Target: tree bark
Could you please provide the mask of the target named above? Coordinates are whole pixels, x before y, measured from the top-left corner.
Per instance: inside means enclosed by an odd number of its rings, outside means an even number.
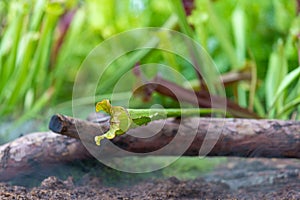
[[[144,126],[131,130],[126,134],[119,136],[112,140],[113,143],[124,150],[137,153],[148,153],[151,155],[177,155],[196,156],[200,155],[215,156],[229,156],[252,157],[300,158],[300,122],[296,121],[268,120],[240,119],[202,118],[195,117],[191,118],[184,118],[180,120],[169,119],[165,120],[154,121]],[[74,129],[75,125],[80,134],[80,138],[84,143],[90,147],[95,146],[94,137],[108,130],[108,126],[107,121],[98,124],[59,115],[54,115],[49,126],[51,130],[60,134],[67,135],[75,138],[79,138],[78,132]],[[115,151],[104,146],[101,151],[120,156],[122,152]],[[59,129],[53,128],[58,124],[61,128]],[[183,153],[183,148],[187,148]],[[160,151],[156,151],[162,148],[164,148]]]
[[[145,126],[130,130],[126,134],[117,137],[111,141],[106,140],[99,147],[95,145],[94,136],[105,133],[109,128],[108,117],[99,117],[92,122],[61,115],[54,115],[50,121],[49,128],[53,131],[59,133],[47,132],[34,133],[26,135],[4,145],[0,146],[0,181],[8,180],[21,174],[27,174],[31,172],[38,166],[47,167],[54,164],[67,162],[78,159],[92,159],[91,155],[105,157],[132,155],[144,156],[145,155],[159,155],[163,156],[170,155],[178,156],[182,155],[187,156],[231,156],[252,157],[285,158],[300,158],[300,122],[294,121],[266,120],[240,119],[196,118],[171,119],[154,121]],[[85,147],[88,147],[88,152]]]
[[[86,159],[92,157],[85,148],[80,141],[80,140],[68,137],[51,132],[38,132],[23,136],[13,141],[0,146],[0,181],[6,181],[23,174],[27,174],[33,171],[39,167],[46,168],[54,164],[67,162],[72,161],[78,159]]]

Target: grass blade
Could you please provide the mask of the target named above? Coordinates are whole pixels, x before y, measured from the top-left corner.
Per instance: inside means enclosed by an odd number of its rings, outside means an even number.
[[[282,117],[280,116],[285,115],[290,111],[294,109],[298,106],[300,105],[300,96],[294,99],[290,102],[285,105],[284,106],[277,114],[276,117]]]
[[[295,69],[286,75],[283,80],[279,86],[274,98],[274,100],[272,104],[273,105],[274,105],[278,99],[284,92],[285,91],[287,91],[289,86],[296,80],[299,79],[300,75],[300,65],[299,67]]]
[[[269,108],[269,115],[271,118],[274,117],[274,112],[283,105],[283,99],[279,100],[281,101],[276,100],[276,105],[274,105],[275,103],[275,95],[278,90],[279,86],[283,80],[288,71],[287,60],[284,51],[284,46],[282,40],[278,40],[277,48],[271,53],[269,60],[268,69],[265,81],[266,106],[268,110]]]

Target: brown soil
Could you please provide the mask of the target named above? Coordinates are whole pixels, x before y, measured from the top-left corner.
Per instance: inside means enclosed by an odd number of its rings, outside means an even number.
[[[7,183],[0,183],[0,199],[94,199],[188,199],[300,199],[300,160],[279,159],[247,159],[231,158],[228,162],[213,172],[204,176],[194,179],[196,180],[183,181],[173,177],[166,179],[154,180],[150,180],[130,186],[122,187],[112,187],[104,186],[101,180],[92,176],[86,177],[79,181],[75,181],[70,177],[64,181],[58,179],[57,177],[51,176],[42,181],[38,187],[28,188],[21,186],[8,185]]]

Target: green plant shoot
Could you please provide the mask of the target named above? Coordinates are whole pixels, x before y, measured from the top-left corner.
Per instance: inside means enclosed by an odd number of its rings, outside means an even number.
[[[139,126],[145,125],[150,122],[155,120],[164,119],[168,117],[192,116],[196,116],[202,114],[208,114],[214,112],[221,113],[225,112],[221,110],[209,109],[189,108],[179,109],[181,108],[163,109],[126,109],[120,106],[111,106],[109,99],[104,99],[96,104],[96,112],[103,111],[110,115],[110,130],[104,134],[95,137],[95,141],[97,145],[100,145],[100,141],[105,138],[108,139],[112,139],[119,135],[123,134],[131,128],[135,128]]]

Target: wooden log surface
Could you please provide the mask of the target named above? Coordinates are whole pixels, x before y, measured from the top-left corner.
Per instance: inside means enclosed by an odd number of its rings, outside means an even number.
[[[39,166],[40,167],[46,168],[54,164],[60,163],[64,163],[78,159],[84,159],[91,158],[91,156],[86,149],[82,144],[80,140],[57,134],[49,131],[50,132],[41,132],[33,133],[20,137],[15,140],[0,146],[0,181],[6,181],[23,174],[27,174],[31,172]]]
[[[38,165],[46,167],[52,164],[68,162],[79,159],[92,159],[91,154],[95,156],[120,156],[129,155],[125,152],[132,152],[139,156],[148,155],[171,155],[198,156],[201,146],[205,148],[200,153],[200,155],[207,154],[209,156],[230,156],[253,157],[284,158],[300,158],[300,122],[294,121],[268,120],[238,119],[198,118],[187,118],[179,120],[172,119],[162,120],[152,122],[145,126],[130,130],[126,134],[117,137],[111,142],[106,141],[99,147],[94,144],[94,136],[101,134],[108,130],[109,126],[107,117],[94,119],[94,122],[78,119],[62,115],[54,115],[49,124],[50,129],[58,134],[51,132],[42,132],[25,135],[11,142],[0,146],[0,181],[7,180],[13,177],[31,172]],[[88,147],[89,151],[84,148]]]
[[[300,158],[300,121],[267,120],[245,119],[236,119],[204,118],[194,117],[192,118],[185,118],[180,121],[172,119],[164,120],[154,121],[145,126],[131,130],[126,134],[116,137],[113,141],[114,144],[126,151],[138,153],[147,153],[152,152],[151,155],[181,155],[184,146],[188,144],[183,154],[187,156],[198,156],[202,145],[202,152],[210,156],[229,156],[252,157],[287,158]],[[78,139],[78,130],[81,134],[80,137],[86,145],[95,146],[94,140],[94,136],[109,129],[107,122],[98,124],[59,115],[55,115],[52,119],[49,128],[55,132],[73,137]],[[103,147],[101,151],[106,151],[117,156],[120,152]],[[52,127],[58,124],[62,127],[59,131]],[[160,151],[155,151],[166,146],[171,146]],[[77,125],[77,130],[73,128]],[[207,150],[204,149],[206,144]],[[61,120],[54,120],[57,118]]]

